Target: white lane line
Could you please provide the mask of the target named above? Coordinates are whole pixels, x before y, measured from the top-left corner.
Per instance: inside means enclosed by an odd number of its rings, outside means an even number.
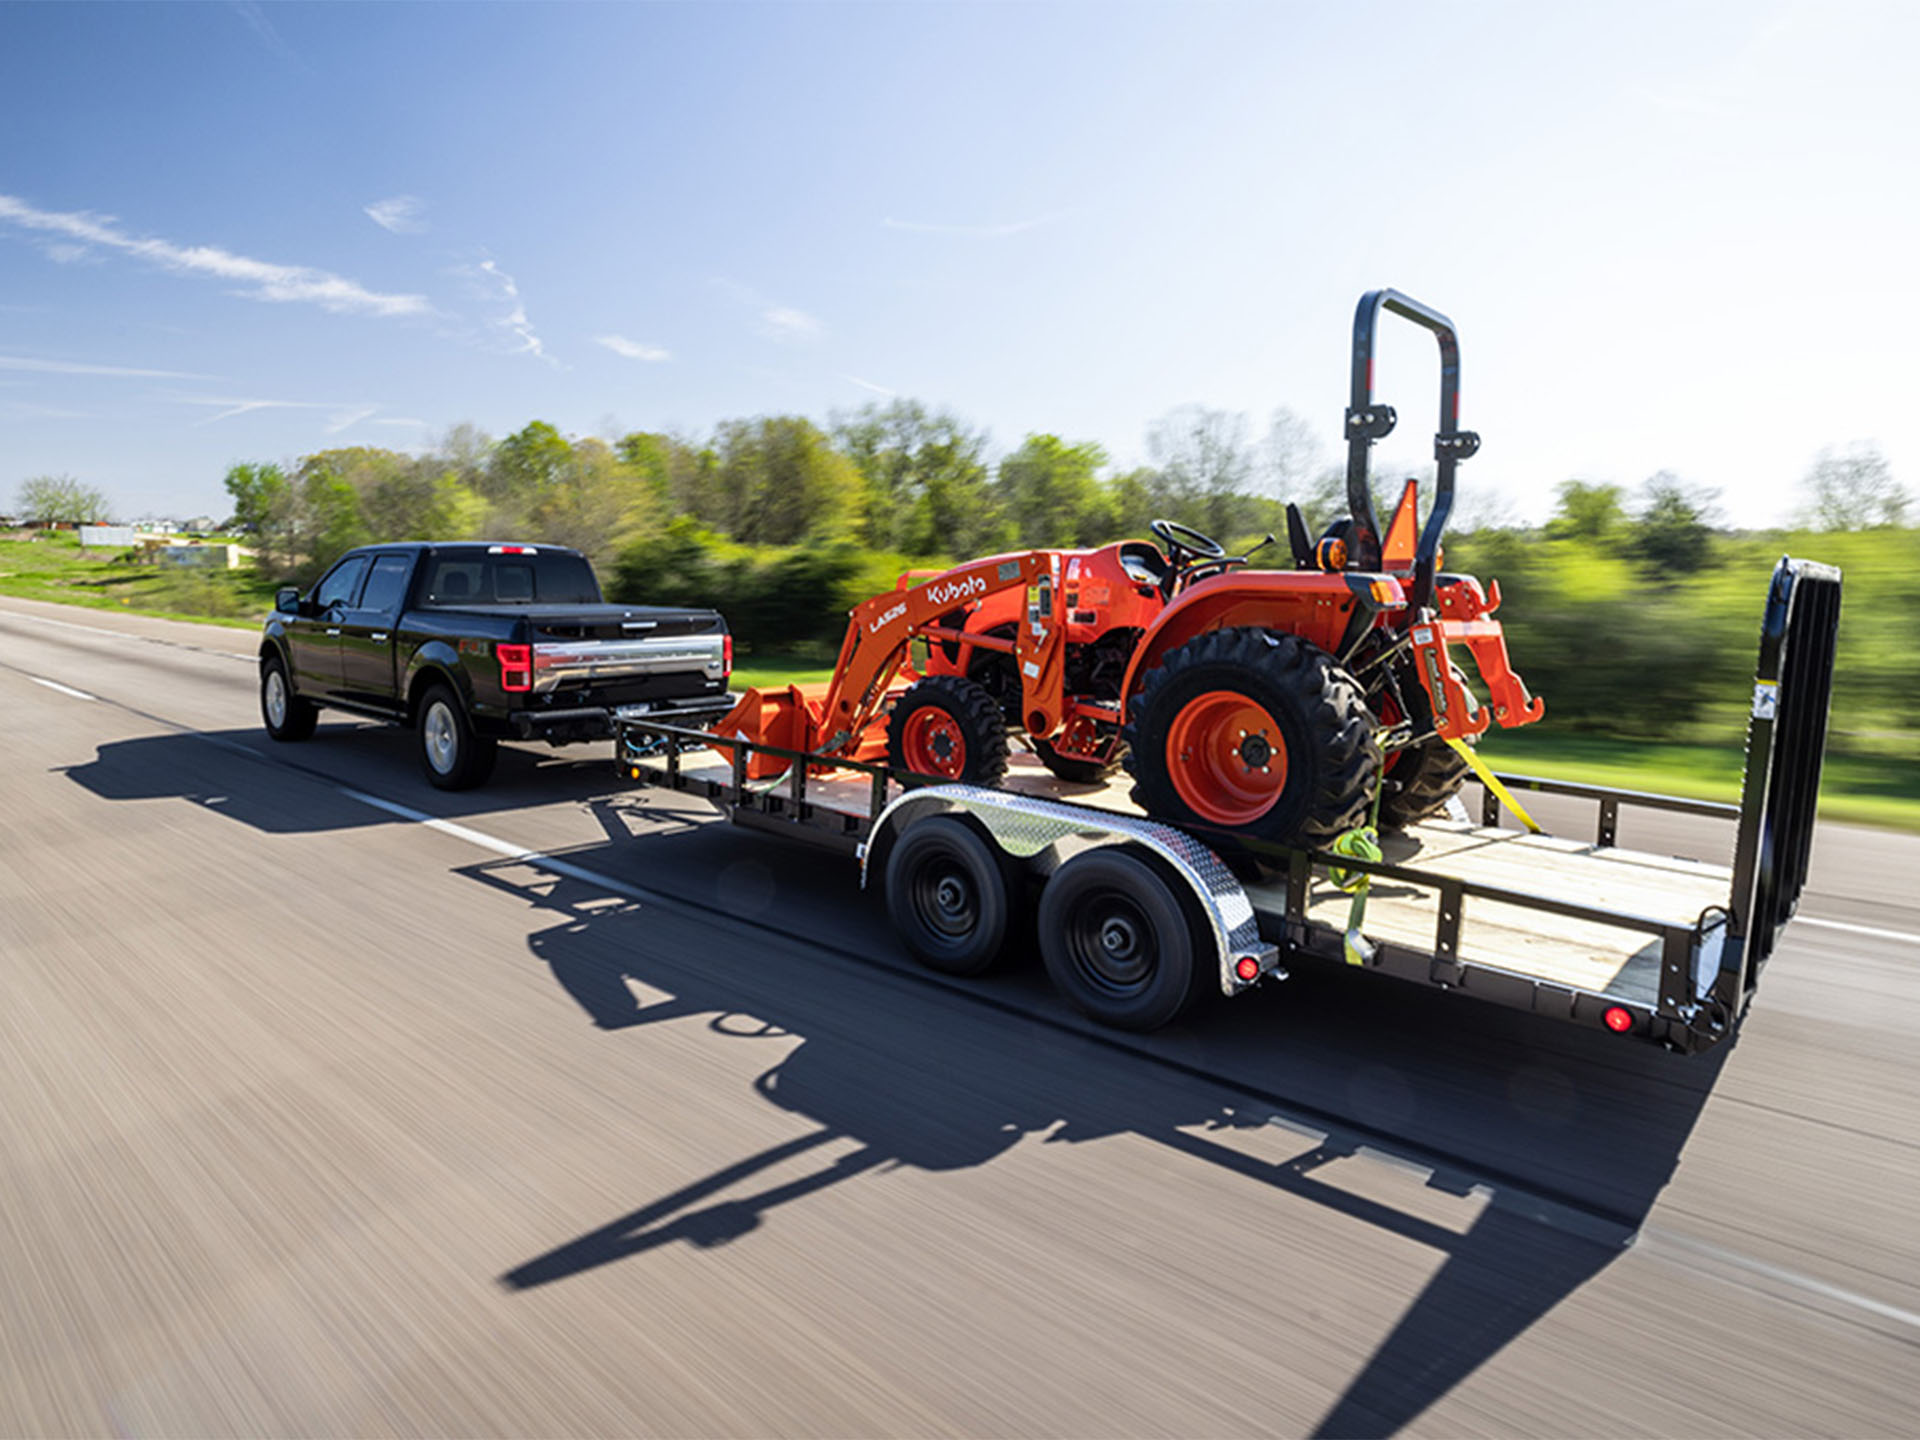
[[[98,697],[55,681],[29,674],[26,678],[37,684],[74,698],[86,701],[95,701]]]
[[[541,867],[561,876],[594,886],[642,903],[658,903],[658,896],[596,872],[535,850],[527,849],[489,835],[370,794],[342,786],[340,792],[355,800],[413,823],[417,823],[509,859]]]
[[[1920,1314],[1888,1304],[1801,1273],[1668,1230],[1649,1227],[1640,1232],[1640,1243],[1652,1242],[1653,1249],[1684,1251],[1768,1278],[1780,1283],[1920,1331]]]
[[[121,631],[102,626],[86,625],[23,612],[0,607],[0,617],[22,620],[29,623],[52,626],[83,632],[89,635],[163,645],[250,664],[255,663],[255,656],[204,647],[177,640],[173,640]]]
[[[1920,946],[1920,934],[1909,933],[1806,916],[1796,916],[1792,923],[1808,925],[1876,938],[1892,940]]]

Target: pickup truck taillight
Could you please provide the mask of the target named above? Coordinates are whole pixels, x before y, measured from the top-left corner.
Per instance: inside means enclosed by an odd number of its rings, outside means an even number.
[[[723,678],[730,678],[733,668],[734,660],[733,637],[728,633],[723,636]]]
[[[496,654],[500,667],[502,689],[508,692],[526,692],[532,689],[532,649],[531,645],[496,644]]]

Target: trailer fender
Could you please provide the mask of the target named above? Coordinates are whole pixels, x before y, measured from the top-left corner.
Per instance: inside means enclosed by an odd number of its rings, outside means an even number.
[[[914,822],[933,814],[962,813],[971,817],[1003,852],[1019,861],[1045,863],[1048,852],[1061,845],[1131,844],[1148,852],[1174,882],[1185,887],[1204,919],[1218,963],[1221,993],[1232,997],[1268,977],[1284,979],[1277,948],[1261,938],[1253,905],[1238,881],[1214,852],[1183,832],[1163,824],[1119,814],[1103,817],[1082,807],[1059,804],[1036,797],[964,785],[936,785],[909,791],[890,802],[877,818],[858,852],[863,888],[876,868],[882,873],[894,840]],[[1241,961],[1252,959],[1251,974],[1241,975]]]

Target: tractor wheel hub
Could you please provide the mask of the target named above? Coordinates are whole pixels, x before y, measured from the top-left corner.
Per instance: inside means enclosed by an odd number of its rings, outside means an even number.
[[[1241,760],[1250,769],[1262,769],[1268,765],[1272,757],[1272,747],[1263,734],[1249,734],[1242,740],[1238,748]]]

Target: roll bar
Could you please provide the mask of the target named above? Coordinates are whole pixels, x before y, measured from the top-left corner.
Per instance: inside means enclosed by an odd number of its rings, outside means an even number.
[[[1351,546],[1357,566],[1372,569],[1381,564],[1381,542],[1369,484],[1370,445],[1392,432],[1398,416],[1392,407],[1373,401],[1373,364],[1379,313],[1384,308],[1434,333],[1440,349],[1441,373],[1439,427],[1433,442],[1438,471],[1436,490],[1416,551],[1416,572],[1409,605],[1416,611],[1432,604],[1435,558],[1452,508],[1457,464],[1478,451],[1479,435],[1458,429],[1459,343],[1454,325],[1444,314],[1392,289],[1379,289],[1363,295],[1355,313],[1350,398],[1345,420],[1348,443],[1347,487],[1349,507],[1355,530]]]

